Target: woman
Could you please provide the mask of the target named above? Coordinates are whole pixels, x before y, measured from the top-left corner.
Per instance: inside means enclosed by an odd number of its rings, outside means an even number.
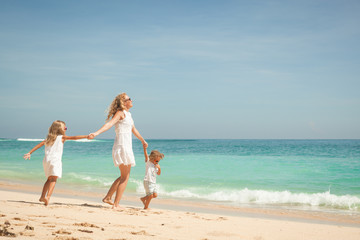
[[[109,108],[106,122],[97,132],[89,134],[89,140],[108,130],[115,125],[116,136],[113,147],[112,153],[114,165],[119,167],[121,175],[113,183],[107,194],[103,199],[103,202],[113,205],[113,209],[120,210],[119,204],[129,179],[131,167],[136,165],[132,147],[132,133],[141,141],[144,147],[148,146],[147,142],[143,138],[135,127],[134,122],[129,111],[130,108],[133,107],[132,101],[126,93],[121,93],[113,100]],[[112,195],[116,192],[114,203],[111,201]]]

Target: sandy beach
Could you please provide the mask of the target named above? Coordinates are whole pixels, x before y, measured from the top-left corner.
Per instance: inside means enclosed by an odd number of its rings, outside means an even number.
[[[33,190],[40,189],[40,186],[24,185],[16,185],[0,183],[0,226],[2,239],[11,239],[15,237],[19,239],[200,239],[252,239],[256,240],[281,239],[339,239],[356,240],[360,239],[360,221],[359,216],[305,212],[299,211],[223,207],[200,203],[182,202],[158,199],[150,210],[143,210],[140,201],[133,197],[124,197],[123,211],[113,211],[109,205],[100,202],[101,197],[87,193],[73,193],[63,189],[56,189],[48,207],[38,202],[39,195]]]

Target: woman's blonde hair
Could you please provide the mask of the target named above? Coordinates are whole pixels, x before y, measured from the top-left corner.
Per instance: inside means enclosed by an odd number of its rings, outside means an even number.
[[[53,122],[49,129],[49,131],[45,141],[45,145],[48,146],[49,146],[53,145],[55,141],[57,136],[59,135],[63,135],[65,134],[64,130],[62,126],[66,125],[65,124],[65,122],[60,120],[57,120]]]
[[[124,93],[120,93],[122,94],[117,95],[114,99],[110,105],[108,109],[108,113],[106,121],[107,121],[115,115],[117,111],[123,111],[125,108],[124,104],[125,96],[128,94]]]
[[[149,156],[150,161],[151,160],[153,160],[157,157],[161,157],[159,158],[162,159],[164,158],[164,154],[161,153],[157,150],[152,150]]]

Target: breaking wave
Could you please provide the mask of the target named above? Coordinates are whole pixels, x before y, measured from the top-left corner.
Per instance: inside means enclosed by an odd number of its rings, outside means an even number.
[[[159,185],[158,189],[159,195],[166,197],[185,199],[190,199],[204,200],[234,205],[249,204],[257,204],[265,206],[268,205],[276,205],[280,206],[284,205],[289,206],[327,207],[328,208],[340,209],[356,211],[360,211],[360,197],[349,195],[343,195],[339,196],[331,193],[329,191],[318,193],[293,193],[289,191],[278,191],[256,190],[251,190],[247,188],[240,190],[223,190],[211,192],[204,194],[204,189],[183,189],[172,191],[166,191],[164,187]],[[137,192],[144,192],[142,182],[138,184]]]

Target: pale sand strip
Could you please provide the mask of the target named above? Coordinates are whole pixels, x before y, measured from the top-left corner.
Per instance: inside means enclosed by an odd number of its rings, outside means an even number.
[[[120,212],[113,211],[109,205],[82,199],[56,197],[56,192],[52,198],[50,205],[46,207],[38,202],[39,194],[23,193],[19,189],[15,191],[0,190],[0,221],[2,232],[5,226],[8,232],[15,233],[19,239],[200,239],[249,239],[260,240],[275,239],[279,240],[300,239],[319,239],[330,240],[334,239],[360,240],[360,224],[356,223],[352,226],[346,226],[340,222],[324,223],[319,223],[300,221],[290,221],[279,218],[272,218],[233,216],[158,209],[153,209],[149,211],[143,210],[139,207],[128,205]],[[0,239],[7,239],[5,236]]]
[[[162,197],[152,200],[151,207],[158,209],[203,213],[207,213],[219,215],[232,216],[275,219],[296,221],[320,223],[360,227],[360,213],[349,214],[349,212],[337,210],[332,213],[326,212],[289,209],[250,207],[234,207],[195,201],[181,201],[173,199],[162,199]],[[64,188],[59,184],[56,188],[54,196],[69,198],[84,199],[91,202],[102,203],[101,200],[106,192],[106,190],[90,191],[76,191]],[[40,196],[40,192],[43,186],[38,184],[34,185],[21,183],[8,182],[0,179],[0,190],[7,190],[25,193],[32,193]],[[120,204],[140,208],[143,206],[139,199],[140,196],[135,196],[125,192]]]

